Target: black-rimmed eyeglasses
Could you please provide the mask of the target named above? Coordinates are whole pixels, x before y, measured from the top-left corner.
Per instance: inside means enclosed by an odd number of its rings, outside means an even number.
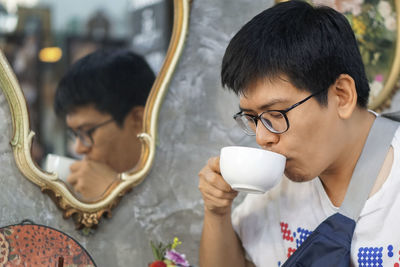
[[[75,130],[68,128],[68,133],[69,137],[74,139],[79,138],[82,144],[86,147],[92,147],[94,143],[93,138],[92,136],[95,131],[96,130],[101,127],[115,120],[113,119],[109,119],[86,130],[79,129]]]
[[[238,124],[244,131],[248,135],[255,135],[256,133],[257,123],[259,119],[265,127],[272,133],[280,134],[286,132],[289,128],[289,121],[286,114],[291,110],[300,105],[304,103],[311,98],[324,91],[324,89],[313,94],[298,102],[286,109],[282,110],[267,110],[256,116],[254,115],[246,114],[241,111],[234,115],[233,117]]]

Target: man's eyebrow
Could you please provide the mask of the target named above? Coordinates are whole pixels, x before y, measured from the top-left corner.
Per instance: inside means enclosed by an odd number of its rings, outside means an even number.
[[[94,123],[86,122],[82,124],[77,127],[69,127],[68,125],[68,128],[75,130],[83,130],[85,128],[90,128],[94,126],[96,124]]]
[[[239,104],[239,108],[240,112],[254,112],[254,111],[250,109],[242,108]]]
[[[272,106],[279,103],[289,103],[289,100],[287,99],[276,98],[260,106],[256,107],[257,110],[261,110],[265,111],[271,109]],[[255,112],[255,110],[243,107],[242,108],[239,104],[239,110],[242,112]]]

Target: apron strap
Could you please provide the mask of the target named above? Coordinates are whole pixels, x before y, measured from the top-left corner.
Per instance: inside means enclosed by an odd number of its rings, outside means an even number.
[[[381,116],[378,116],[375,120],[372,126],[360,157],[358,160],[355,168],[343,202],[339,210],[340,213],[356,221],[357,220],[377,178],[390,147],[391,142],[398,127],[399,123]]]

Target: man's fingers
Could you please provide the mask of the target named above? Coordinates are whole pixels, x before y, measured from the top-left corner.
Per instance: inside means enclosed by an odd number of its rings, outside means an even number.
[[[238,192],[230,189],[229,191],[223,191],[219,188],[215,187],[214,185],[209,183],[208,181],[204,179],[200,179],[199,184],[199,190],[204,193],[218,198],[232,200],[237,196]]]
[[[207,198],[214,199],[222,200],[225,202],[223,203],[228,203],[230,204],[238,194],[238,192],[226,193],[221,197],[220,194],[214,192],[206,191],[208,192],[204,192],[204,196],[209,197]],[[219,192],[221,192],[220,190]]]
[[[67,177],[67,181],[70,185],[74,186],[78,181],[77,176],[75,175],[70,175]]]
[[[207,164],[210,168],[212,170],[215,172],[220,173],[220,167],[219,163],[220,158],[218,157],[212,157],[208,160]]]
[[[219,173],[217,173],[210,169],[208,165],[202,169],[199,174],[199,178],[202,179],[206,180],[209,184],[225,192],[231,192],[233,191],[230,185],[227,183],[226,182]]]
[[[199,184],[198,186],[201,193],[204,201],[204,205],[207,210],[211,211],[216,214],[229,214],[231,206],[234,199],[237,196],[238,192],[232,189],[230,185],[223,179],[220,173],[219,164],[219,157],[215,157],[209,159],[206,166],[199,172]]]
[[[73,163],[70,165],[70,170],[71,172],[75,172],[79,170],[80,166],[82,165],[81,161],[77,161]]]

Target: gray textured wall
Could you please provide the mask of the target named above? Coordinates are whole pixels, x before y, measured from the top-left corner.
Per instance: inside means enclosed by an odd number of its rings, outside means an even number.
[[[118,207],[114,209],[112,219],[104,219],[93,235],[85,236],[75,230],[73,220],[63,220],[61,213],[47,195],[42,194],[39,189],[20,174],[14,162],[9,142],[12,132],[9,108],[3,94],[0,95],[0,226],[18,223],[24,219],[30,219],[39,224],[47,225],[66,232],[80,242],[94,258],[98,266],[146,266],[152,259],[149,240],[170,241],[176,235],[184,242],[180,250],[185,253],[192,264],[198,265],[198,257],[197,253],[201,231],[203,210],[201,197],[197,187],[198,172],[210,156],[217,155],[222,146],[236,144],[254,145],[253,141],[245,138],[235,126],[231,116],[237,109],[237,97],[221,89],[219,80],[220,62],[225,48],[229,40],[241,25],[261,10],[272,5],[272,0],[265,1],[257,0],[193,0],[189,33],[185,48],[162,107],[159,119],[158,142],[155,163],[151,172],[144,182],[123,198]]]

